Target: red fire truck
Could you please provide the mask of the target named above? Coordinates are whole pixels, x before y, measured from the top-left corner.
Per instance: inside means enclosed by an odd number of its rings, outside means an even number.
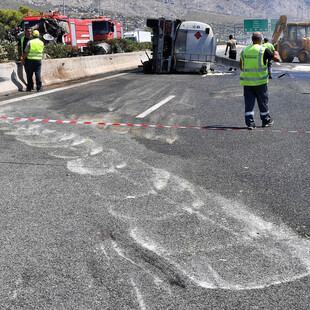
[[[51,39],[58,43],[63,43],[67,45],[74,46],[79,49],[83,49],[83,47],[87,46],[88,41],[97,41],[116,38],[123,38],[123,24],[112,20],[104,16],[101,16],[97,18],[89,19],[73,19],[63,15],[59,15],[56,11],[49,14],[32,16],[30,12],[23,20],[21,26],[23,30],[27,26],[39,30],[41,35],[49,34]]]

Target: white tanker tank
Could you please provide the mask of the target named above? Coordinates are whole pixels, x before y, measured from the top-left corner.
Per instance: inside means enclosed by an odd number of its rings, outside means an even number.
[[[191,21],[181,22],[180,28],[179,26],[176,37],[175,42],[174,54],[176,62],[175,69],[176,72],[196,72],[201,70],[205,66],[207,71],[209,69],[211,64],[215,62],[216,46],[216,40],[213,34],[212,28],[208,24],[199,22]]]
[[[211,64],[215,62],[216,48],[216,39],[213,34],[212,28],[208,24],[194,21],[179,21],[181,20],[172,21],[162,18],[158,19],[147,19],[147,26],[153,29],[153,49],[152,47],[153,58],[143,64],[144,72],[148,73],[152,72],[154,73],[191,72],[197,72],[206,73],[210,68]]]

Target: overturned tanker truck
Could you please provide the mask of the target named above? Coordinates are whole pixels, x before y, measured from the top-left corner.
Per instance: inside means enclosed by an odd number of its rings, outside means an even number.
[[[164,18],[158,19],[147,19],[147,26],[152,28],[153,32],[152,43],[153,41],[152,58],[142,64],[144,73],[153,73],[194,72],[207,73],[211,65],[215,61],[216,47],[216,39],[213,34],[212,28],[208,24],[194,21],[168,20]]]

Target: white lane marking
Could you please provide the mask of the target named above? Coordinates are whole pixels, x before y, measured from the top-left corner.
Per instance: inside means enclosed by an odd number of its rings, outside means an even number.
[[[146,307],[144,302],[143,297],[139,289],[133,279],[131,277],[131,283],[134,288],[136,293],[137,299],[138,302],[141,310],[146,310]]]
[[[156,104],[142,113],[135,117],[138,118],[143,118],[151,113],[169,101],[175,97],[176,96],[172,95],[170,96]]]
[[[119,77],[125,75],[129,74],[127,73],[119,73],[121,74],[116,74],[114,75],[101,78],[89,81],[83,82],[68,86],[54,89],[46,91],[40,92],[34,94],[30,94],[25,96],[15,98],[3,101],[0,102],[0,106],[16,102],[21,101],[28,99],[30,99],[41,96],[57,92],[64,90],[82,86],[101,81]]]

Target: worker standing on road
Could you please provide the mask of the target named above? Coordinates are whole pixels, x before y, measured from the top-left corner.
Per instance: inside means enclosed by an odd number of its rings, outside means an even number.
[[[38,30],[33,30],[33,39],[28,42],[24,51],[24,55],[22,60],[22,64],[26,64],[25,63],[27,59],[27,91],[31,91],[33,88],[33,73],[35,73],[37,90],[38,92],[42,91],[41,71],[42,57],[43,59],[44,42],[39,39],[39,35],[40,35]]]
[[[237,47],[236,49],[237,42],[234,38],[233,35],[229,35],[229,41],[227,41],[226,49],[225,51],[225,55],[227,55],[227,51],[229,47],[229,58],[235,60],[236,60],[237,52]]]
[[[32,30],[30,27],[26,27],[25,30],[25,35],[22,37],[21,38],[18,43],[18,53],[20,61],[22,62],[24,54],[25,47],[26,47],[28,42],[32,37]],[[25,71],[27,75],[27,65],[28,63],[26,58],[24,65]]]
[[[264,43],[261,45],[267,48],[272,52],[276,51],[275,50],[274,45],[269,42],[268,38],[264,38]],[[273,79],[272,78],[271,68],[272,64],[270,60],[268,62],[267,68],[268,66],[268,75],[269,79]]]
[[[263,127],[267,127],[273,125],[273,119],[269,116],[268,99],[268,87],[267,89],[268,78],[267,61],[272,60],[276,62],[280,62],[280,57],[277,51],[272,52],[268,49],[262,46],[261,45],[263,37],[261,32],[254,32],[252,37],[253,44],[242,49],[240,56],[239,66],[241,71],[240,80],[240,84],[244,86],[245,114],[245,122],[249,130],[255,129],[254,110],[255,102],[256,98],[257,100]]]

